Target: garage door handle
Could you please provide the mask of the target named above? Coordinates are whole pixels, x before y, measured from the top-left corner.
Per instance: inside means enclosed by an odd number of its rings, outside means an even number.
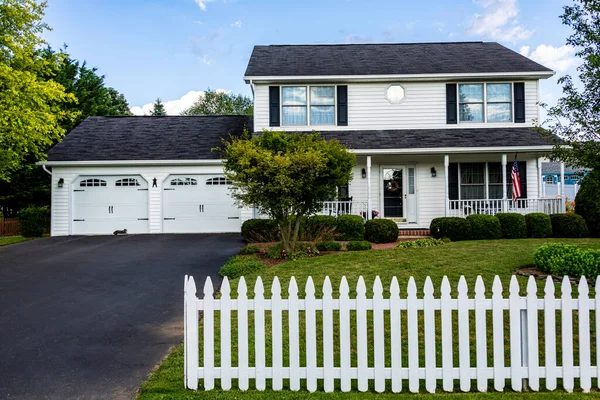
[[[175,218],[164,218],[164,220],[175,220]]]
[[[228,217],[228,219],[239,219],[239,217]]]
[[[138,220],[143,221],[144,220],[148,220],[148,218],[138,218]]]
[[[165,191],[170,190],[176,190],[173,188],[164,188]]]
[[[77,222],[81,222],[86,220],[84,219],[75,219],[72,221]]]

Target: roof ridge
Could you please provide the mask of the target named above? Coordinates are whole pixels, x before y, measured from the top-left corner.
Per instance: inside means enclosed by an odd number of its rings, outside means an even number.
[[[498,42],[490,41],[491,42],[481,41],[450,41],[446,42],[442,41],[436,42],[380,42],[358,43],[320,43],[310,44],[306,43],[296,44],[277,44],[259,45],[255,45],[255,47],[274,47],[297,46],[344,46],[367,45],[379,46],[384,45],[415,45],[438,44],[486,44],[484,43],[493,44],[499,44]]]

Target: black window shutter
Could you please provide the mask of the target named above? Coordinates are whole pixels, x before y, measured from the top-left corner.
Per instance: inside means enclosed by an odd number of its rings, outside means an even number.
[[[280,127],[280,95],[279,86],[269,86],[269,127]]]
[[[459,187],[458,186],[458,163],[450,163],[448,169],[448,190],[449,200],[458,200]]]
[[[514,97],[515,101],[514,106],[515,119],[515,123],[525,123],[525,90],[523,82],[515,82],[514,85]]]
[[[458,120],[457,119],[457,84],[446,84],[446,104],[447,124],[457,124]]]
[[[348,103],[347,86],[337,86],[337,108],[338,106],[337,115],[337,126],[348,126]]]

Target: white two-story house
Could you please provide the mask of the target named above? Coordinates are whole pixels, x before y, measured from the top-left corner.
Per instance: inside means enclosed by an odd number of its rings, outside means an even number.
[[[348,213],[394,219],[402,229],[427,229],[433,217],[504,212],[562,212],[562,199],[541,199],[541,160],[553,147],[535,128],[539,118],[539,80],[552,76],[555,72],[497,43],[471,42],[463,43],[308,45],[255,46],[244,76],[254,95],[254,118],[235,116],[173,117],[92,117],[85,121],[50,151],[45,167],[52,167],[52,235],[109,233],[120,228],[132,233],[193,232],[238,232],[243,221],[257,215],[253,209],[239,209],[233,204],[217,153],[211,151],[224,135],[240,133],[245,126],[258,134],[265,129],[321,133],[326,139],[336,138],[358,155],[353,180],[330,202],[324,205],[324,214]],[[512,201],[511,170],[516,159],[521,179],[521,198]]]

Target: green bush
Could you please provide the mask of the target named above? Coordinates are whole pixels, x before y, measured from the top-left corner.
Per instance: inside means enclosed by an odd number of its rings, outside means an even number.
[[[307,219],[306,226],[305,239],[313,241],[330,241],[335,239],[336,221],[335,217],[331,216],[319,215],[315,215],[317,216],[312,216]]]
[[[275,242],[280,240],[279,228],[276,221],[269,219],[251,219],[246,221],[242,224],[241,233],[243,238],[248,242]]]
[[[396,242],[398,238],[399,230],[397,223],[389,219],[373,219],[366,222],[364,227],[365,231],[364,236],[365,240],[375,243],[391,243]]]
[[[372,247],[371,243],[367,241],[351,241],[347,243],[346,247],[348,251],[355,251],[370,250]]]
[[[600,172],[594,170],[581,181],[581,187],[576,196],[575,203],[575,212],[583,217],[587,224],[591,236],[600,238]]]
[[[230,279],[234,279],[249,274],[266,271],[266,266],[264,262],[259,259],[255,254],[250,256],[235,256],[231,258],[223,265],[219,271],[219,275],[223,277],[227,276]]]
[[[41,207],[31,206],[21,210],[16,214],[19,219],[20,231],[22,236],[27,237],[42,237],[46,229],[50,224],[50,209],[47,207]]]
[[[280,259],[284,258],[292,260],[301,258],[305,258],[300,255],[302,253],[308,257],[318,254],[319,250],[311,243],[307,242],[297,242],[293,251],[284,255],[283,248],[282,244],[280,243],[270,247],[266,254],[268,258],[275,259]]]
[[[320,251],[341,251],[342,247],[341,243],[332,241],[324,241],[326,242],[321,242],[316,245],[316,248]]]
[[[348,241],[364,240],[364,221],[362,217],[355,215],[342,215],[337,218],[336,225],[336,232],[340,235],[339,240]]]
[[[502,234],[502,237],[506,239],[516,239],[527,238],[527,227],[525,217],[524,215],[516,213],[498,213],[496,216],[500,222]]]
[[[530,213],[525,216],[528,237],[539,238],[547,238],[552,236],[552,224],[550,216],[546,214],[542,213]]]
[[[492,240],[501,239],[502,237],[501,225],[499,220],[496,216],[484,214],[474,214],[469,216],[465,219],[470,223],[471,229],[471,235],[474,240]]]
[[[559,238],[578,238],[587,237],[589,233],[585,220],[580,215],[574,214],[553,214],[549,216],[551,217],[553,236]]]
[[[555,275],[559,275],[596,277],[600,272],[600,250],[588,250],[580,249],[574,246],[557,243],[546,244],[537,249],[534,255],[534,262],[537,267],[543,271]]]
[[[435,238],[447,238],[453,241],[471,240],[471,228],[470,224],[466,219],[457,217],[442,217],[433,219],[430,225],[430,233]]]
[[[240,249],[240,254],[243,255],[248,255],[255,254],[260,252],[260,248],[256,246],[249,245]]]
[[[440,239],[430,238],[426,238],[424,239],[420,239],[413,241],[400,242],[397,247],[402,248],[414,248],[429,247],[438,246],[450,243],[450,240],[447,238]]]

